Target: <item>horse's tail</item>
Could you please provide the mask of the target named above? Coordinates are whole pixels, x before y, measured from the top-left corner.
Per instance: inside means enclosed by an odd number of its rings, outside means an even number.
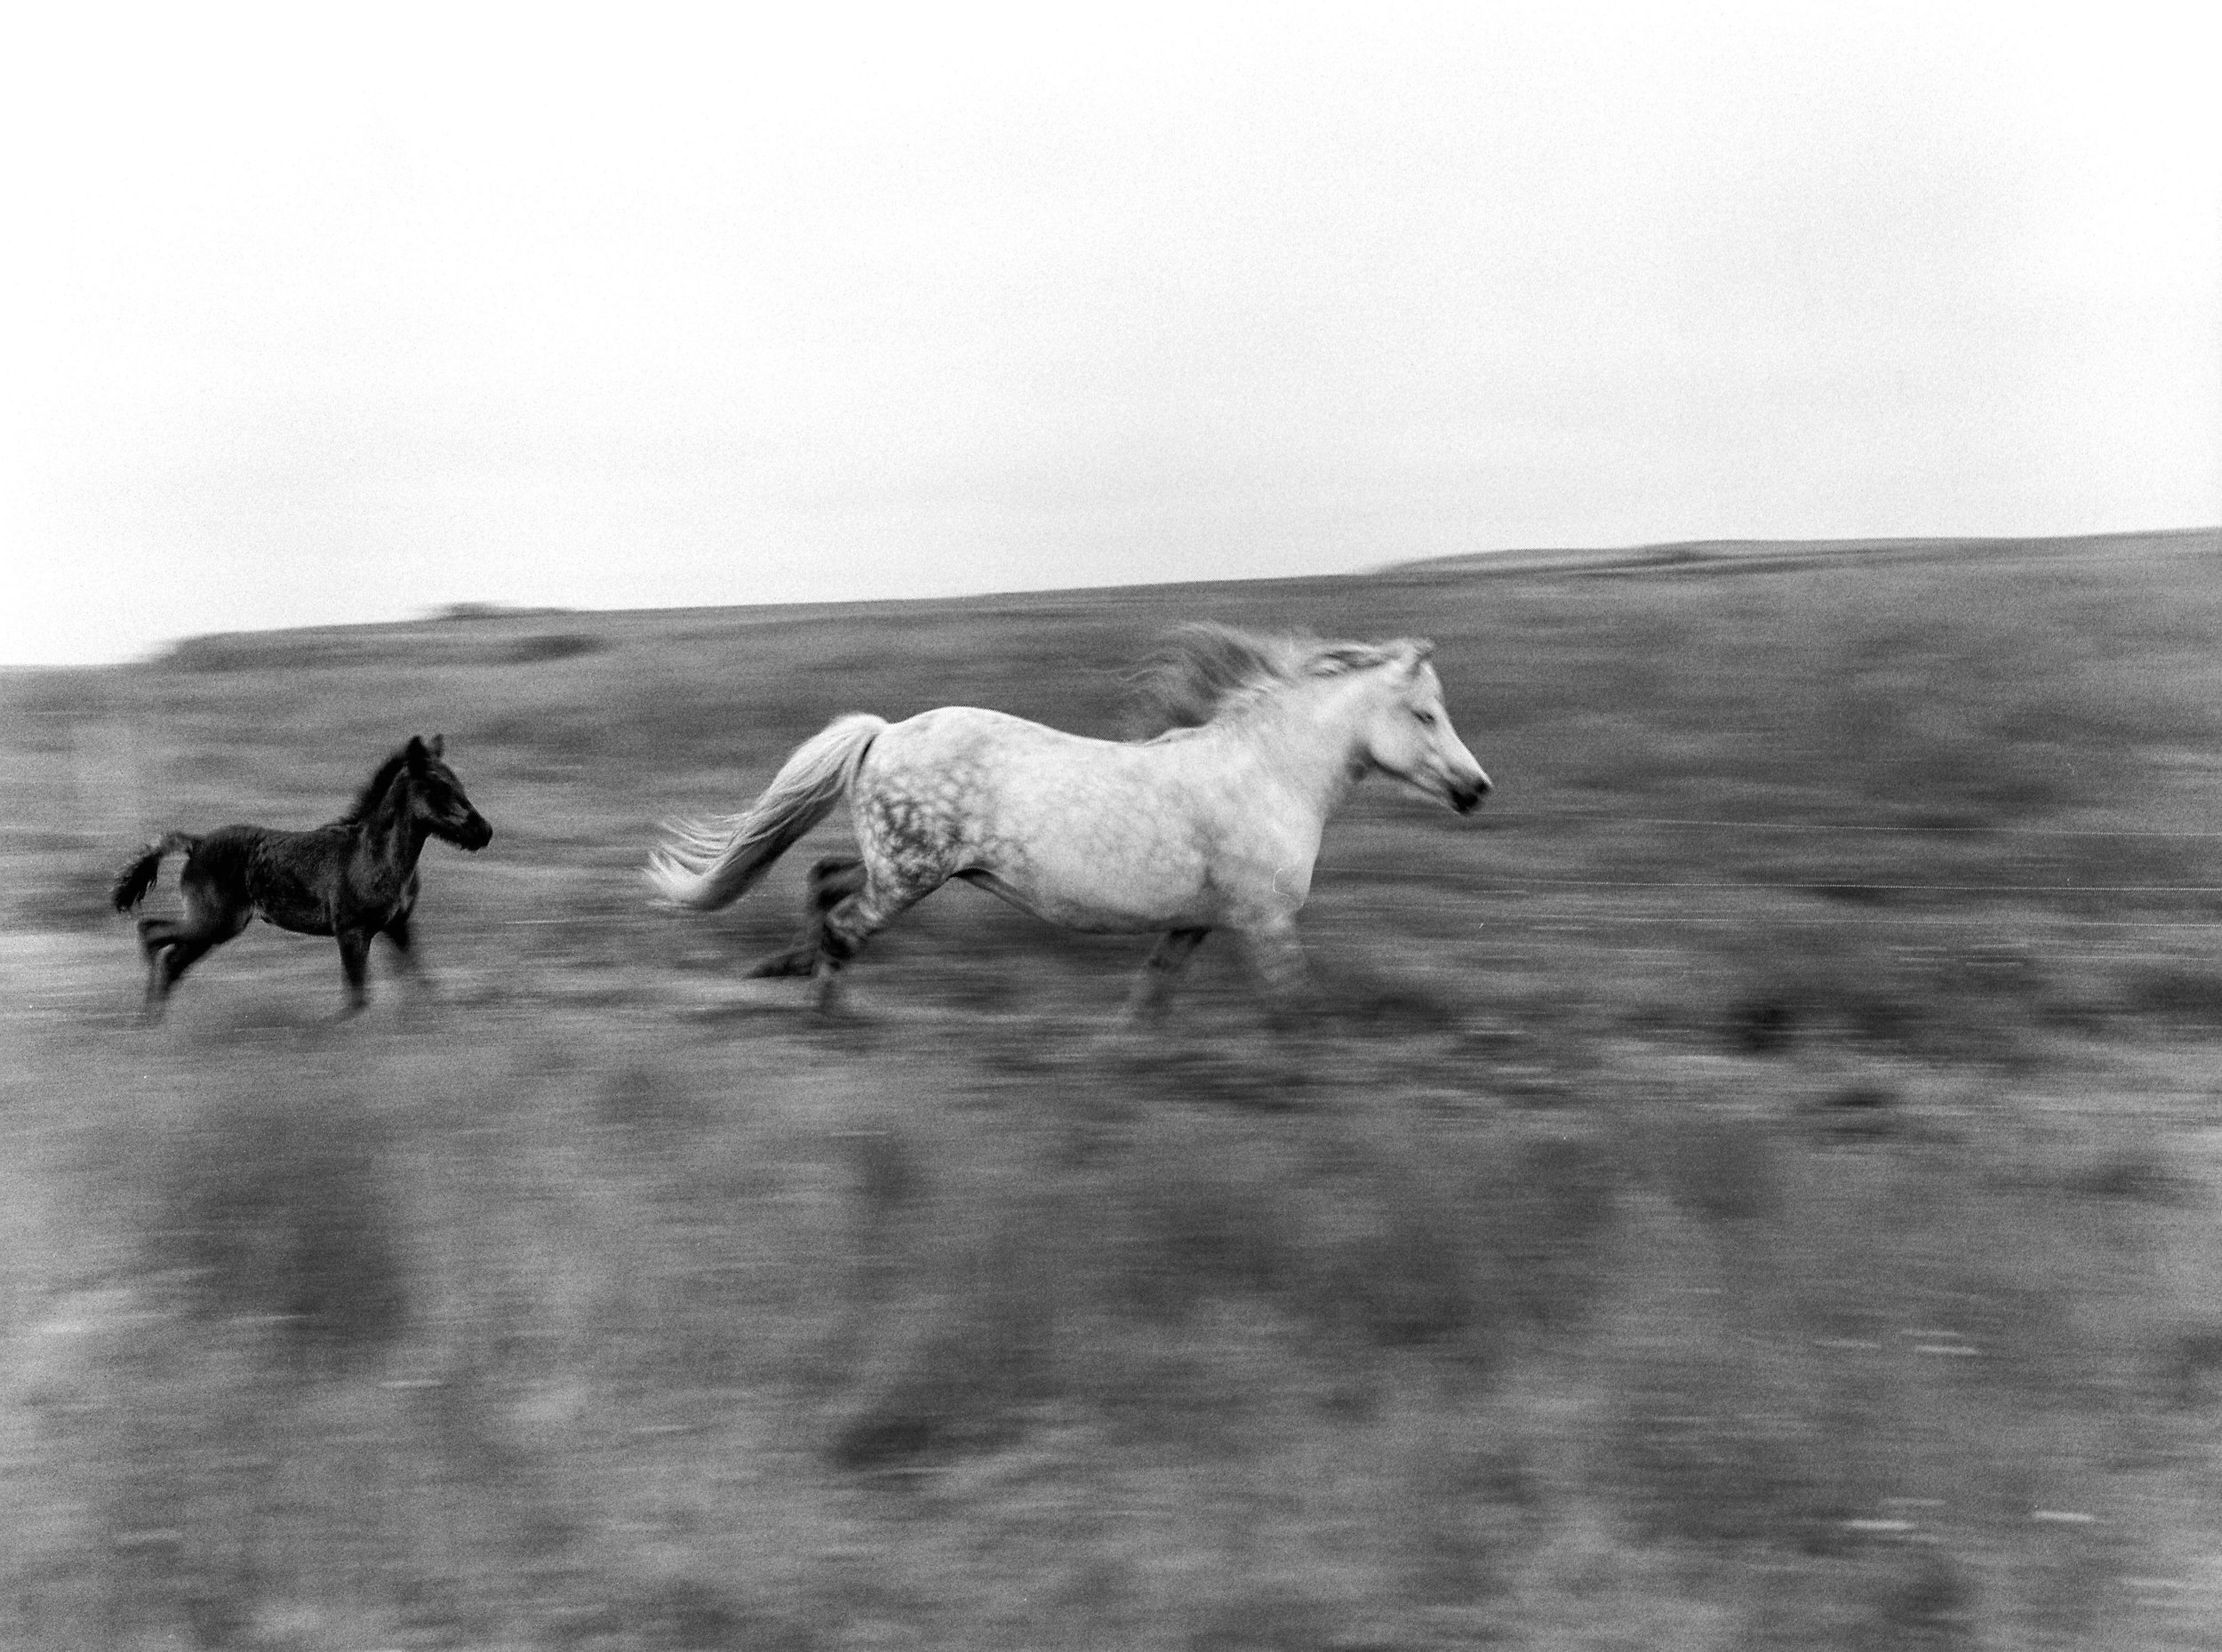
[[[138,906],[156,882],[161,860],[169,853],[181,850],[189,853],[198,846],[200,838],[182,832],[171,832],[151,841],[143,854],[125,869],[114,883],[111,892],[114,906],[118,912],[130,912]]]
[[[645,873],[657,904],[700,910],[722,907],[754,886],[780,855],[827,816],[848,789],[867,749],[889,723],[870,714],[852,714],[838,719],[795,750],[754,805],[743,814],[707,822],[672,822],[665,844],[654,851]]]

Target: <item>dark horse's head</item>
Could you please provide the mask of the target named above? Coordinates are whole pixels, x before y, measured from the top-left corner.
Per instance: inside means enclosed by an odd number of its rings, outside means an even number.
[[[457,775],[443,762],[444,736],[436,734],[429,742],[413,736],[400,755],[408,780],[408,807],[413,819],[421,822],[428,831],[465,850],[476,852],[492,840],[492,827],[472,805]]]

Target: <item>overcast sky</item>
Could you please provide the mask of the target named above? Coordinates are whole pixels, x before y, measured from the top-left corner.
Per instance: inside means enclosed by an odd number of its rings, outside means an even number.
[[[115,660],[195,631],[404,617],[458,600],[602,608],[878,596],[1349,570],[1454,551],[1699,538],[2075,532],[2222,521],[2222,153],[2211,6],[1566,4],[942,7],[917,4],[685,10],[362,6],[63,8],[13,29],[0,64],[1,662]]]

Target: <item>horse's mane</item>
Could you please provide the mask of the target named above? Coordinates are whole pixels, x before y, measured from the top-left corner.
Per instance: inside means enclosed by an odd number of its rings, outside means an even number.
[[[361,821],[369,818],[392,783],[395,778],[407,764],[407,747],[404,746],[388,757],[373,773],[346,812],[339,818],[342,823]]]
[[[1131,676],[1132,726],[1137,738],[1148,738],[1205,725],[1243,711],[1277,692],[1306,682],[1388,664],[1414,643],[1387,644],[1324,640],[1304,633],[1262,634],[1213,622],[1195,622],[1177,627]]]

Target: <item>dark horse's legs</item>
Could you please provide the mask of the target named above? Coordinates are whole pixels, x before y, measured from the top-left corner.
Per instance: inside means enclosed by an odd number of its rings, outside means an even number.
[[[252,916],[250,908],[225,906],[198,890],[186,888],[187,912],[181,919],[144,918],[138,924],[140,945],[149,965],[145,1011],[148,1021],[160,1019],[171,990],[189,968],[207,952],[241,934]],[[364,929],[343,930],[338,937],[348,1000],[342,1017],[352,1016],[366,1007],[367,956],[373,934],[385,933],[409,972],[422,981],[422,966],[413,952],[407,914],[390,920],[381,931]]]
[[[187,904],[183,919],[145,918],[138,925],[140,941],[148,966],[145,1012],[148,1021],[159,1020],[171,989],[192,964],[211,949],[238,936],[252,916],[248,909],[229,907],[209,898],[203,890],[189,884],[181,887]]]
[[[337,938],[346,981],[348,1002],[341,1014],[342,1018],[360,1012],[367,1003],[366,982],[368,950],[374,930],[367,929],[348,929],[339,931]]]
[[[381,931],[394,948],[397,963],[412,978],[419,989],[427,988],[428,983],[420,956],[413,949],[410,914],[403,911],[388,921]]]

